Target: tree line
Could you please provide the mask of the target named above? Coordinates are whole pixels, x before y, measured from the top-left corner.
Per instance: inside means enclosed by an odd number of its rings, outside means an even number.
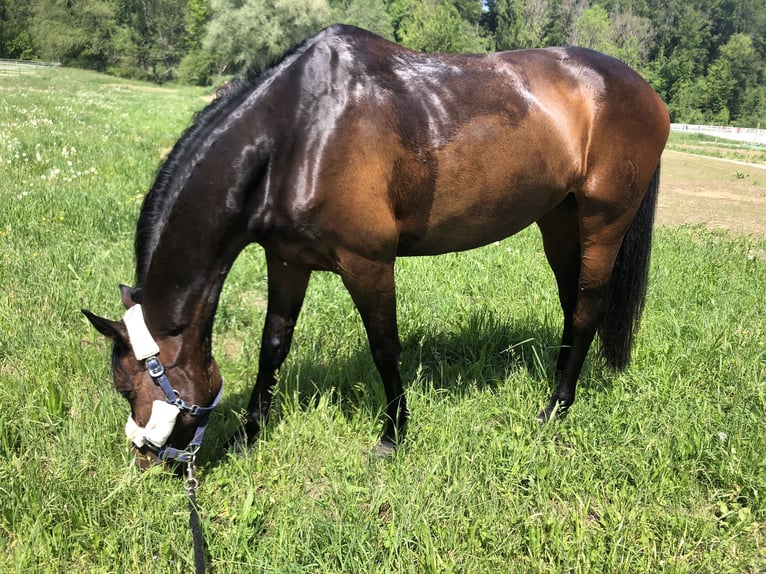
[[[594,48],[619,58],[639,71],[663,97],[675,122],[766,126],[766,3],[762,0],[0,0],[0,58],[56,60],[67,66],[88,68],[120,76],[162,83],[170,81],[207,85],[252,67],[264,67],[285,50],[330,23],[343,22],[366,28],[415,50],[442,52],[478,52],[559,45],[579,45]]]

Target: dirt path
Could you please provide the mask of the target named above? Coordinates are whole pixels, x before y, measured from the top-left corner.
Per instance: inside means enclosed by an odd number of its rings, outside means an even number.
[[[657,220],[660,225],[678,225],[686,223],[704,223],[712,228],[723,228],[735,233],[752,234],[766,239],[766,172],[763,167],[744,164],[740,162],[726,161],[668,150],[663,155],[661,181]]]

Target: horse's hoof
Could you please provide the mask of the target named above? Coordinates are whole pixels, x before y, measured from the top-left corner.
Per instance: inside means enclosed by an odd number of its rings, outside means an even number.
[[[373,452],[374,456],[378,458],[383,459],[391,458],[396,453],[397,447],[395,444],[389,441],[381,440],[375,447]]]
[[[247,455],[255,446],[258,440],[254,439],[250,439],[242,433],[237,433],[232,436],[226,444],[225,451],[239,457]]]
[[[535,421],[546,424],[551,423],[563,418],[569,408],[561,403],[554,401],[539,412]]]

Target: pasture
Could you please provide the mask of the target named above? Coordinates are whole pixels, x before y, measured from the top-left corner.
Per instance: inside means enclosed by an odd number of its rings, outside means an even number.
[[[695,209],[709,206],[706,184],[763,199],[765,174],[739,177],[740,166],[727,165],[720,176],[695,163],[696,184],[679,191],[678,160],[664,163],[659,227],[656,232],[647,304],[630,369],[616,376],[603,368],[592,351],[578,388],[578,399],[565,420],[542,426],[533,417],[549,396],[561,320],[555,286],[535,228],[480,250],[432,258],[400,259],[397,264],[403,378],[413,417],[404,446],[388,461],[372,457],[384,400],[359,318],[337,276],[314,274],[290,356],[282,371],[270,423],[257,447],[245,457],[221,453],[221,446],[237,426],[254,380],[265,305],[265,267],[259,247],[248,248],[237,262],[225,286],[215,326],[214,350],[227,385],[221,406],[214,412],[201,454],[198,495],[211,572],[471,572],[698,572],[737,573],[766,571],[766,331],[763,297],[766,274],[764,219],[741,235],[695,223]],[[108,346],[78,311],[82,306],[115,318],[122,313],[116,284],[133,281],[132,236],[140,204],[161,159],[210,94],[195,88],[159,89],[65,68],[0,80],[0,572],[189,572],[192,567],[192,543],[182,482],[159,467],[143,474],[135,470],[123,431],[128,405],[111,387]]]

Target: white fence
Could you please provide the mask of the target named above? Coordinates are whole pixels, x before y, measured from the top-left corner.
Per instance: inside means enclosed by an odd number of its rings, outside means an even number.
[[[0,77],[17,76],[23,74],[27,74],[34,73],[42,69],[48,69],[60,66],[60,63],[23,60],[14,60],[0,59]]]
[[[671,129],[678,132],[697,133],[723,138],[745,144],[749,144],[766,145],[766,129],[760,128],[751,128],[723,126],[680,124],[671,124]]]

